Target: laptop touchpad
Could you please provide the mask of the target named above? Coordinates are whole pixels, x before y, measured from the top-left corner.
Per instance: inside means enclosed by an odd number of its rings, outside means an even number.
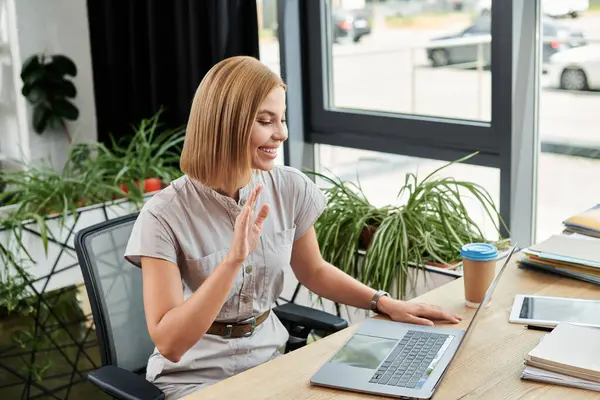
[[[375,370],[386,358],[399,341],[395,339],[384,338],[359,334],[355,334],[335,355],[330,362],[344,364],[350,366]]]

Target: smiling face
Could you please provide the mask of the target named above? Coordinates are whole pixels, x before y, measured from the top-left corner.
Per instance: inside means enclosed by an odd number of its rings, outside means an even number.
[[[281,151],[281,145],[287,138],[287,126],[285,120],[285,113],[286,109],[285,98],[285,90],[281,87],[277,87],[270,92],[260,107],[252,127],[250,138],[250,147],[252,168],[264,171],[267,171],[273,168],[278,151]]]

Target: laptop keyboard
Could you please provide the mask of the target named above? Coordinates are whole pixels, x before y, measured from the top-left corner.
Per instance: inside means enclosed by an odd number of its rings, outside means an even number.
[[[444,345],[450,336],[445,334],[441,334],[409,330],[381,365],[370,381],[372,383],[409,388],[421,388],[427,379],[433,367],[429,367],[432,363],[437,362],[447,347]]]

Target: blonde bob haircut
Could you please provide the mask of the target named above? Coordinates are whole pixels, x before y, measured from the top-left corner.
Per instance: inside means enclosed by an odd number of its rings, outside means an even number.
[[[286,88],[280,77],[255,58],[244,56],[237,56],[223,60],[211,68],[201,82],[195,94],[191,108],[180,163],[181,170],[191,178],[210,188],[217,189],[236,189],[248,183],[252,173],[250,142],[250,133],[260,107],[270,92],[278,87]]]

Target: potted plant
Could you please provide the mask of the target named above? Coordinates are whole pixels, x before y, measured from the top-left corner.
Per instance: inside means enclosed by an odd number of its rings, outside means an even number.
[[[162,189],[174,179],[180,177],[182,173],[179,168],[179,159],[185,132],[183,128],[171,129],[162,129],[159,119],[161,110],[152,117],[144,120],[135,128],[135,135],[117,141],[111,134],[111,148],[99,143],[95,148],[98,156],[93,163],[106,170],[113,184],[121,190],[119,197],[126,197],[139,200],[144,194]]]
[[[473,221],[464,204],[464,194],[474,197],[495,225],[496,231],[501,233],[496,220],[503,222],[489,193],[482,187],[474,183],[437,176],[441,171],[453,164],[465,161],[476,153],[444,165],[422,179],[412,173],[407,174],[398,192],[400,204],[377,208],[370,203],[358,185],[314,172],[308,172],[324,180],[329,186],[323,190],[327,198],[327,207],[315,224],[315,228],[322,253],[326,260],[366,284],[389,291],[402,298],[406,295],[409,269],[423,270],[427,264],[450,267],[455,266],[460,260],[460,249],[464,243],[487,241],[478,225]],[[494,241],[501,244],[499,236]]]
[[[69,144],[72,142],[65,120],[76,120],[79,115],[79,110],[69,99],[76,97],[77,92],[73,82],[67,77],[75,77],[77,73],[77,68],[71,59],[63,55],[56,55],[34,54],[24,62],[21,71],[21,77],[23,84],[21,91],[23,95],[33,107],[33,119],[32,124],[35,132],[41,134],[49,127],[63,130]]]

